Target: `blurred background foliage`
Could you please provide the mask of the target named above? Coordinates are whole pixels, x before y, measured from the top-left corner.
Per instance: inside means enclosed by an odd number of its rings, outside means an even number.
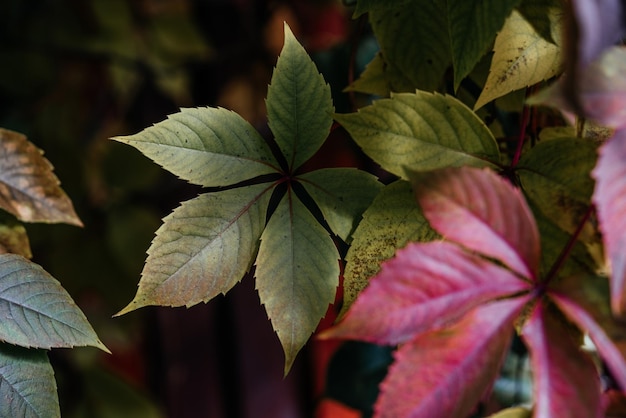
[[[94,349],[56,350],[50,353],[58,383],[63,417],[272,417],[329,416],[360,416],[355,411],[319,401],[324,397],[325,367],[337,343],[314,342],[299,358],[290,376],[282,379],[282,352],[250,280],[246,279],[227,296],[190,309],[147,308],[120,318],[110,318],[133,298],[149,244],[163,217],[180,203],[197,195],[199,189],[175,178],[131,148],[108,140],[111,136],[132,134],[187,106],[222,106],[235,110],[265,134],[269,132],[266,126],[264,100],[273,65],[282,45],[283,20],[288,22],[333,87],[336,111],[350,111],[349,97],[340,91],[348,84],[350,71],[364,67],[378,49],[361,20],[352,21],[350,8],[334,0],[1,0],[0,5],[0,126],[26,134],[47,155],[85,226],[81,228],[64,225],[27,225],[34,259],[59,280],[77,302],[113,355],[103,354]],[[362,166],[366,163],[339,129],[320,155],[318,163],[325,166]]]

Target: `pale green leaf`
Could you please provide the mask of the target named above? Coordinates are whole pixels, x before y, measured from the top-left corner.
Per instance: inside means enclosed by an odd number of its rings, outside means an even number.
[[[514,8],[520,4],[521,0],[447,0],[448,27],[454,67],[454,87],[456,91],[461,82],[471,71],[490,47],[497,33],[502,27],[506,18],[510,15]]]
[[[48,348],[59,347],[92,346],[109,352],[99,339],[84,315],[58,281],[42,268],[19,255],[11,254],[0,254],[0,326],[0,341],[25,347]]]
[[[134,135],[112,138],[136,148],[149,158],[179,177],[192,183],[207,187],[229,186],[258,176],[278,172],[278,164],[264,140],[256,130],[238,114],[222,108],[188,108],[169,116],[167,120],[158,123]]]
[[[424,217],[417,203],[413,192],[409,183],[405,181],[398,181],[385,187],[378,195],[372,204],[365,212],[361,221],[354,234],[353,241],[346,258],[346,264],[343,287],[344,294],[342,307],[340,315],[345,314],[358,295],[369,283],[369,279],[378,273],[382,262],[392,257],[396,250],[403,247],[410,241],[430,241],[438,236]]]
[[[560,0],[523,0],[517,9],[522,15],[526,21],[530,23],[538,34],[547,41],[556,44],[553,34],[553,27],[552,20],[550,16],[552,9],[558,9],[561,13],[563,9],[563,2]]]
[[[349,168],[328,168],[307,173],[296,177],[301,183],[317,204],[333,232],[349,243],[349,238],[361,219],[361,215],[367,208],[383,186],[376,177],[366,172]]]
[[[52,164],[42,155],[42,151],[29,142],[23,134],[0,128],[0,208],[12,214],[22,221],[31,222],[65,223],[82,226],[81,222],[74,210],[72,203],[60,186],[60,182],[54,174]]]
[[[479,167],[497,164],[500,158],[497,143],[489,130],[479,118],[465,105],[453,97],[419,91],[413,94],[394,94],[391,98],[377,101],[372,105],[362,108],[356,113],[335,115],[335,119],[344,126],[363,151],[386,170],[400,177],[407,179],[406,170],[420,171],[452,166],[469,165]]]
[[[328,309],[330,303],[334,301],[339,275],[338,251],[328,233],[293,193],[290,189],[279,204],[263,232],[256,264],[256,284],[261,302],[264,306],[274,329],[277,333],[285,354],[285,374],[289,371],[297,354],[307,341]]]
[[[6,344],[0,344],[0,401],[0,417],[39,418],[61,418],[54,372],[48,360],[46,352],[41,350],[27,349]]]
[[[399,81],[394,81],[390,74],[390,70],[380,51],[365,68],[357,80],[344,89],[344,91],[352,91],[384,97],[388,96],[390,91],[413,91],[412,83],[406,82],[402,79]],[[396,86],[395,90],[391,86]],[[407,87],[398,87],[405,85]]]
[[[385,65],[383,74],[387,80],[391,92],[413,92],[416,88],[429,91],[438,90],[443,87],[443,77],[452,60],[446,16],[446,0],[440,0],[428,1],[413,1],[398,8],[383,8],[372,10],[370,14],[370,22],[375,35],[380,44],[382,55]]]
[[[489,416],[488,418],[532,418],[532,411],[528,409],[521,407],[514,407],[512,408],[508,408]]]
[[[264,226],[272,185],[261,184],[218,192],[203,194],[184,203],[164,219],[164,223],[158,230],[149,250],[137,293],[133,301],[117,315],[121,315],[147,305],[176,306],[190,306],[207,301],[220,294],[224,294],[236,284],[251,267],[258,248],[258,241]]]
[[[507,20],[496,38],[490,72],[484,88],[473,109],[478,109],[490,101],[511,92],[540,82],[555,76],[559,73],[561,60],[560,50],[560,32],[561,16],[558,9],[552,9],[550,15],[554,23],[553,28],[553,36],[557,41],[557,45],[547,41],[536,32],[533,27],[515,10]]]
[[[310,158],[318,150],[329,134],[332,121],[333,107],[330,88],[304,49],[298,42],[287,25],[285,23],[285,42],[273,73],[266,100],[268,122],[277,143],[286,159],[290,172],[294,171]]]

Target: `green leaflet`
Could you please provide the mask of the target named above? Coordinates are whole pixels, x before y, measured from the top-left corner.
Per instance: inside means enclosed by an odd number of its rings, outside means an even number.
[[[332,122],[332,114],[334,110],[330,89],[302,46],[298,42],[287,25],[285,25],[285,43],[273,74],[266,101],[268,116],[268,122],[277,143],[286,159],[290,173],[294,171],[312,156],[317,151],[328,136]]]
[[[93,346],[108,352],[108,350],[99,339],[84,315],[58,281],[51,276],[42,268],[19,255],[11,254],[0,254],[0,318],[0,341],[6,342],[24,347],[46,348],[84,346]]]
[[[422,171],[451,166],[469,165],[478,167],[498,164],[500,157],[498,147],[492,134],[480,119],[472,111],[454,97],[418,91],[413,94],[394,94],[391,98],[377,101],[372,105],[362,108],[356,113],[336,115],[336,120],[344,126],[364,152],[389,172],[406,179],[405,170]]]
[[[340,316],[345,314],[358,295],[367,286],[369,279],[379,272],[381,262],[391,258],[397,249],[402,248],[408,241],[429,241],[437,237],[436,232],[432,229],[423,215],[416,201],[410,183],[403,181],[398,181],[385,187],[378,195],[370,207],[366,210],[360,223],[353,236],[353,241],[346,258],[346,266],[344,274],[344,297]]]
[[[134,147],[163,167],[179,177],[192,183],[207,187],[228,186],[262,175],[278,172],[278,165],[268,146],[258,132],[238,114],[222,108],[190,108],[169,116],[167,120],[158,123],[135,135],[112,138]]]
[[[147,305],[178,306],[191,306],[208,300],[231,289],[251,267],[258,248],[258,242],[265,223],[266,213],[269,202],[271,185],[261,184],[208,194],[204,194],[184,203],[164,219],[164,223],[158,230],[150,248],[137,293],[133,301],[117,315],[120,315]]]
[[[501,29],[506,19],[521,0],[447,0],[448,27],[452,52],[454,71],[454,87],[456,91],[462,81],[472,70],[491,45],[497,32]]]
[[[327,231],[323,228],[290,189],[279,204],[263,232],[256,267],[256,285],[262,303],[282,344],[285,354],[285,375],[289,370],[297,353],[303,347],[334,299],[339,276],[339,254]]]
[[[389,90],[395,92],[412,92],[416,89],[431,91],[440,89],[443,85],[443,76],[446,69],[452,62],[446,16],[446,7],[445,0],[414,1],[397,8],[382,8],[370,11],[370,20],[372,28],[380,44],[383,60],[385,64],[382,68],[384,76],[389,86]]]
[[[349,243],[349,238],[358,224],[362,214],[367,208],[383,186],[372,174],[350,168],[333,168],[319,170],[298,176],[298,179],[318,205],[321,211],[333,232],[345,241]]]
[[[45,351],[21,348],[0,342],[0,400],[0,417],[38,418],[61,418],[54,373]]]
[[[392,74],[390,66],[385,61],[380,51],[366,67],[357,80],[344,89],[344,91],[352,91],[376,95],[382,97],[388,97],[391,90],[398,91],[413,91],[412,83],[400,76],[395,80]]]

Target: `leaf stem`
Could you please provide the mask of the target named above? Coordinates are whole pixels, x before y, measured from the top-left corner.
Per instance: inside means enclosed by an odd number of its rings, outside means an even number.
[[[571,252],[582,230],[586,223],[589,219],[594,210],[594,206],[590,205],[584,215],[577,228],[572,235],[563,249],[547,274],[544,283],[545,287],[556,275],[556,274],[562,266]]]
[[[513,159],[511,163],[511,169],[514,169],[518,163],[520,159],[524,142],[525,140],[527,127],[529,123],[530,119],[530,106],[524,105],[521,118],[521,122],[520,131],[518,139],[517,146]],[[530,90],[527,90],[527,98]]]

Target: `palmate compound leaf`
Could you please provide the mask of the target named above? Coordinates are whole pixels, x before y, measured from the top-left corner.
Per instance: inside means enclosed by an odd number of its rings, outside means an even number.
[[[6,342],[24,347],[45,348],[84,346],[93,346],[108,352],[108,350],[99,339],[84,315],[58,281],[51,276],[42,268],[19,255],[11,254],[0,254],[0,326],[0,341]]]
[[[204,194],[184,203],[164,219],[164,224],[158,229],[149,251],[137,294],[133,301],[117,315],[121,315],[147,305],[180,306],[191,306],[208,300],[231,289],[251,267],[258,248],[258,241],[265,225],[266,213],[273,185],[261,184]]]
[[[414,198],[410,183],[401,180],[384,187],[366,211],[353,236],[353,240],[347,254],[343,286],[343,301],[340,316],[344,315],[357,297],[379,270],[382,262],[392,257],[397,249],[405,246],[408,241],[431,241],[437,236],[424,217]]]
[[[24,135],[0,128],[0,208],[5,210],[16,216],[20,221],[31,222],[64,223],[80,226],[83,224],[75,213],[72,203],[60,186],[59,181],[53,172],[53,168],[49,161],[43,157],[42,152],[26,139]]]
[[[606,254],[610,264],[611,274],[611,307],[614,314],[621,316],[626,316],[626,257],[624,253],[626,246],[626,130],[620,129],[600,148],[598,162],[592,174],[596,181],[596,186],[593,196],[593,201],[595,205],[599,222],[599,227],[602,233]]]
[[[375,409],[377,418],[444,418],[469,416],[472,410],[496,378],[513,333],[513,323],[528,298],[517,298],[492,303],[475,309],[452,327],[424,334],[401,346],[395,353],[395,360],[381,386],[381,394],[376,402]]]
[[[357,338],[376,343],[391,345],[407,342],[417,335],[447,326],[477,306],[491,300],[528,290],[530,286],[528,282],[521,280],[510,272],[479,256],[465,251],[453,243],[441,241],[426,243],[412,243],[397,252],[393,259],[383,263],[380,273],[371,280],[339,324],[325,333],[327,337]],[[373,311],[381,314],[372,315]]]
[[[238,114],[223,108],[189,108],[169,116],[167,120],[158,123],[134,135],[112,138],[115,140],[133,146],[167,170],[179,177],[192,183],[207,187],[228,186],[262,175],[279,171],[278,164],[265,141],[257,131]]]
[[[297,178],[317,204],[333,232],[346,242],[350,242],[351,236],[359,222],[362,214],[370,205],[383,186],[376,177],[366,172],[350,168],[329,168],[314,171],[300,175]]]
[[[285,22],[284,30],[285,42],[273,73],[266,100],[269,126],[275,136],[275,140],[287,161],[289,172],[294,171],[315,154],[327,137],[333,120],[331,116],[334,111],[330,88],[304,49],[298,42]]]
[[[36,418],[60,418],[61,416],[54,373],[45,351],[21,348],[0,342],[0,400],[0,416],[5,417]]]
[[[522,337],[530,352],[532,370],[535,371],[533,379],[534,405],[534,418],[551,418],[555,417],[574,418],[580,417],[599,418],[601,414],[600,396],[601,390],[599,377],[593,361],[587,354],[582,352],[562,318],[558,318],[545,307],[543,303],[537,303],[522,329]]]
[[[373,105],[362,108],[356,113],[335,115],[335,119],[342,124],[365,153],[386,170],[402,178],[407,179],[407,170],[430,170],[443,167],[467,165],[480,167],[498,164],[500,157],[498,147],[492,134],[480,119],[465,105],[453,97],[419,91],[415,93],[394,94],[390,99],[377,100]]]
[[[469,74],[491,45],[496,34],[502,27],[506,19],[516,6],[520,4],[522,0],[447,0],[448,27],[454,67],[454,86],[456,91],[462,80]]]
[[[536,280],[541,257],[539,235],[534,218],[520,191],[488,168],[459,167],[442,169],[429,172],[411,174],[414,189],[419,203],[433,228],[447,239],[455,242],[469,249],[500,260],[512,269],[525,277]]]
[[[560,28],[561,12],[557,9],[551,9],[550,16],[553,23],[553,36],[556,40],[556,45],[544,39],[533,28],[518,12],[514,11],[507,19],[502,29],[496,37],[489,75],[482,92],[474,106],[475,111],[487,103],[510,92],[530,86],[557,75],[561,67],[560,46]]]
[[[334,299],[339,278],[339,254],[329,234],[318,222],[290,188],[274,212],[261,236],[261,242],[256,263],[256,285],[260,299],[279,338],[285,353],[285,374],[289,371],[297,353],[305,344]]]

